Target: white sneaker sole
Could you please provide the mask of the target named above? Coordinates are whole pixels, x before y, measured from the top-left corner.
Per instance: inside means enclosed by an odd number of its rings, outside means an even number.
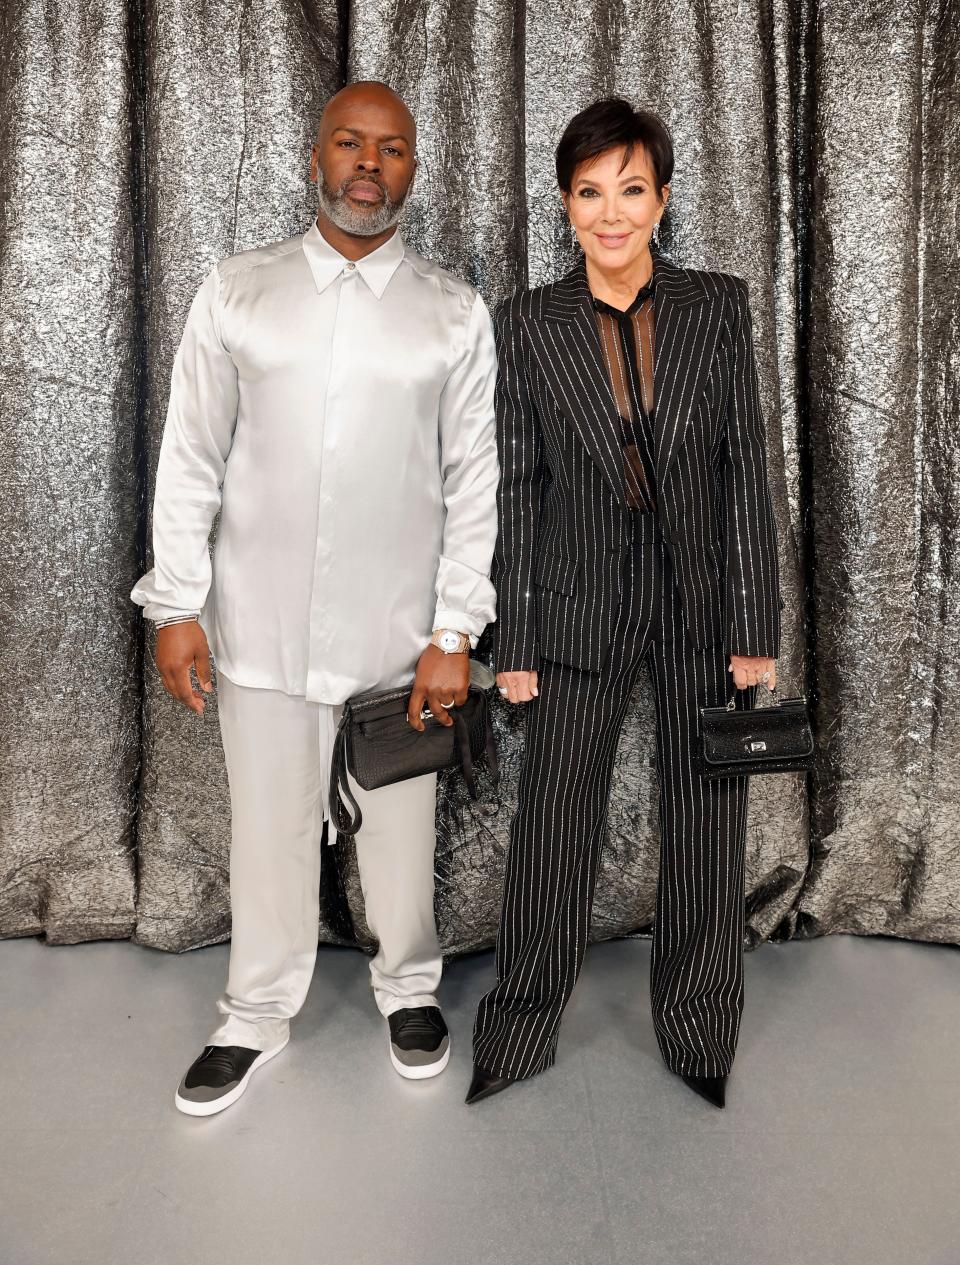
[[[289,1035],[282,1043],[271,1049],[264,1051],[253,1061],[243,1079],[228,1093],[217,1099],[206,1102],[197,1102],[182,1098],[177,1090],[175,1096],[175,1105],[182,1113],[196,1117],[206,1117],[219,1113],[233,1104],[245,1091],[254,1071],[280,1053],[289,1042]]]
[[[388,1044],[391,1061],[395,1070],[405,1079],[414,1080],[428,1079],[439,1075],[445,1068],[449,1061],[452,1042],[448,1039],[447,1047],[443,1055],[434,1063],[416,1066],[412,1066],[402,1063],[395,1054],[388,1034]]]

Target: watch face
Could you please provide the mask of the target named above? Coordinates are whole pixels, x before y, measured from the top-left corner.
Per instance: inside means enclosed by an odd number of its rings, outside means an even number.
[[[449,652],[453,652],[458,649],[460,642],[460,638],[454,631],[446,630],[440,636],[440,645],[443,650]]]

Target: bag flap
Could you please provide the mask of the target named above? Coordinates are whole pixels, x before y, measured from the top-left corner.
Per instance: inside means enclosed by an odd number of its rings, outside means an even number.
[[[777,706],[730,711],[725,708],[700,708],[703,755],[706,762],[723,763],[810,756],[814,749],[813,733],[803,700],[784,700]]]

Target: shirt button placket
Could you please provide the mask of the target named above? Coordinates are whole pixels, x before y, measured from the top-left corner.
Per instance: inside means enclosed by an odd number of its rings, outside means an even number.
[[[341,396],[343,366],[347,360],[340,350],[349,338],[355,290],[356,266],[351,263],[345,266],[337,283],[337,304],[331,336],[329,371],[320,420],[322,431],[317,526],[317,538],[315,544],[313,593],[311,601],[307,675],[307,697],[319,701],[326,692],[324,686],[335,666],[330,660],[331,639],[329,594],[336,588],[332,570],[334,561],[330,543],[330,516],[335,510],[336,494],[335,485],[336,467],[331,446],[331,433],[336,441],[336,427],[330,420],[335,417]]]

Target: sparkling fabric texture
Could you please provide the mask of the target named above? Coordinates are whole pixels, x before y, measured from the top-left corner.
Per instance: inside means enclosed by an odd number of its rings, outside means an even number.
[[[305,230],[314,210],[308,151],[324,99],[348,78],[386,79],[419,118],[419,169],[402,228],[412,246],[477,285],[490,307],[516,288],[553,279],[574,262],[553,172],[552,152],[567,118],[597,96],[616,91],[662,112],[674,131],[677,165],[660,243],[678,263],[737,272],[749,282],[781,553],[784,634],[780,693],[811,695],[820,751],[815,774],[752,779],[747,852],[747,942],[841,931],[960,942],[960,559],[958,231],[960,29],[952,5],[712,4],[709,11],[642,0],[348,2],[113,0],[76,4],[23,0],[0,15],[0,443],[2,613],[0,731],[0,936],[44,933],[53,943],[126,936],[173,951],[227,938],[229,806],[214,702],[200,720],[165,696],[153,664],[152,635],[127,595],[147,564],[149,510],[172,361],[191,299],[216,258]],[[472,802],[458,781],[440,782],[436,902],[442,943],[451,954],[492,944],[523,740],[524,710],[493,702],[504,771],[500,789]],[[619,746],[592,932],[596,938],[644,930],[653,918],[658,842],[652,694],[642,673]],[[369,946],[354,856],[339,844],[325,870],[320,939]]]

